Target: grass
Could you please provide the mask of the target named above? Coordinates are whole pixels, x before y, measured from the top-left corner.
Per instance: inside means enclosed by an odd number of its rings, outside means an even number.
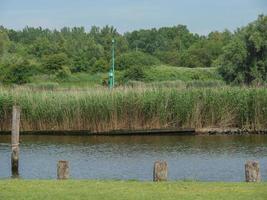
[[[45,199],[54,200],[68,199],[72,200],[75,199],[80,200],[84,199],[101,200],[121,200],[142,200],[156,199],[169,200],[250,200],[263,200],[267,199],[267,184],[265,183],[258,184],[238,183],[212,183],[190,182],[175,182],[157,183],[145,182],[123,181],[78,181],[74,180],[66,181],[43,181],[7,180],[2,180],[0,183],[0,199],[7,200],[19,199],[22,200],[40,200]]]
[[[191,81],[201,81],[205,82],[220,81],[223,85],[223,82],[217,72],[216,68],[193,68],[175,67],[169,66],[162,65],[158,66],[147,67],[145,70],[145,77],[143,81],[144,83],[157,82],[169,82],[176,81],[181,82],[184,84]],[[86,73],[76,73],[71,75],[67,80],[61,81],[56,80],[55,75],[39,75],[31,78],[31,84],[28,84],[33,88],[45,88],[54,87],[52,88],[58,87],[71,88],[76,87],[74,88],[80,87],[78,88],[94,87],[103,85],[103,81],[107,81],[108,73],[98,73],[96,74]],[[124,71],[116,71],[116,79],[118,84],[123,84],[125,81],[123,77]]]
[[[190,128],[227,127],[234,128],[263,129],[267,128],[267,88],[234,88],[230,87],[212,88],[196,88],[180,89],[174,88],[141,87],[137,88],[118,88],[111,91],[107,89],[68,90],[54,91],[39,90],[35,91],[23,88],[11,89],[0,89],[0,130],[10,130],[10,124],[12,105],[16,104],[21,106],[22,110],[21,125],[21,130],[90,130],[96,132],[124,129],[128,129],[132,130],[141,129],[173,128],[177,127]]]
[[[186,82],[191,81],[197,80],[206,81],[217,80],[221,80],[221,78],[217,72],[217,68],[194,68],[176,67],[168,66],[160,65],[162,66],[157,66],[149,68],[145,71],[146,76],[145,81],[145,82],[166,81],[173,81],[178,80]]]

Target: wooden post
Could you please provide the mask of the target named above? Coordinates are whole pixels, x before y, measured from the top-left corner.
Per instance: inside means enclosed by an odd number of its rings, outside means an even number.
[[[57,165],[57,179],[60,180],[65,180],[69,178],[69,162],[67,161],[59,161]]]
[[[168,171],[168,166],[166,161],[156,161],[154,164],[153,177],[153,181],[156,182],[163,181],[167,181]]]
[[[246,182],[260,182],[261,180],[260,169],[259,162],[257,161],[248,161],[245,165],[245,170]]]
[[[11,159],[11,165],[12,177],[17,178],[19,175],[19,137],[20,119],[20,107],[16,106],[13,106],[12,115],[12,127],[11,144],[12,148]]]

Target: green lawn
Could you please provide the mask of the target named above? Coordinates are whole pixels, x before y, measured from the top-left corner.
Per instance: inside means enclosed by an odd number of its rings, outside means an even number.
[[[240,183],[213,183],[191,182],[176,182],[158,183],[146,182],[124,181],[77,181],[79,180],[62,181],[50,180],[52,181],[22,180],[0,180],[0,200],[47,199],[47,200],[74,199],[105,200],[128,200],[149,199],[154,200],[158,199],[171,200],[169,199],[178,200],[267,200],[267,183],[256,184]]]

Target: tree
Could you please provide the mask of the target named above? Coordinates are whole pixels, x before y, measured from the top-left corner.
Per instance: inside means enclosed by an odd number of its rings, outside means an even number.
[[[48,40],[49,39],[45,37],[43,38],[38,38],[26,49],[28,49],[28,53],[33,55],[39,58],[42,58],[43,56],[47,56],[49,55],[58,53],[60,51],[57,48],[56,44]]]
[[[223,51],[223,47],[227,45],[230,41],[232,36],[230,32],[226,30],[227,31],[221,32],[223,33],[217,32],[212,32],[206,37],[202,37],[196,42],[190,46],[187,50],[182,53],[180,63],[181,66],[194,68],[199,67],[211,67],[213,62],[221,55]]]
[[[43,65],[45,70],[50,73],[53,73],[63,69],[63,66],[69,66],[69,60],[66,54],[62,53],[58,53],[53,55],[45,56],[43,60]]]
[[[258,85],[267,80],[267,20],[267,16],[261,15],[256,21],[241,29],[236,32],[235,36],[231,42],[224,48],[223,53],[216,62],[216,64],[219,68],[219,72],[227,82],[239,83],[248,84],[254,83]]]
[[[9,38],[3,27],[0,27],[0,59],[2,55],[3,56],[4,53],[7,52],[8,47],[10,43]]]
[[[246,61],[248,52],[247,51],[245,41],[238,37],[237,37],[232,40],[230,44],[225,47],[222,56],[221,55],[217,61],[219,68],[219,72],[228,83],[233,82],[237,83],[241,83],[248,82],[247,78],[245,77],[245,73],[246,73],[248,69],[247,68]]]
[[[36,65],[34,65],[34,63],[27,59],[16,56],[13,55],[6,58],[5,59],[2,63],[1,68],[1,80],[5,83],[11,83],[22,84],[26,83],[30,81],[30,77],[36,72]]]
[[[99,72],[108,72],[109,68],[108,62],[107,61],[103,59],[98,59],[100,60],[97,60],[93,66],[91,71],[94,73]]]
[[[148,54],[142,53],[144,52],[131,52],[123,54],[119,56],[116,62],[117,66],[117,69],[121,70],[123,69],[127,69],[133,66],[137,66],[144,67],[156,65],[160,64],[160,61],[156,58]]]

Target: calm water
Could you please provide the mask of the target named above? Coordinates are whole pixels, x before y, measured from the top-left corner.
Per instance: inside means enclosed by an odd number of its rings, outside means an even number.
[[[244,163],[250,159],[255,159],[260,161],[263,179],[267,181],[267,136],[131,136],[105,137],[100,136],[96,137],[36,136],[23,136],[20,148],[20,174],[22,178],[29,179],[54,179],[56,176],[56,165],[58,160],[70,160],[71,177],[76,179],[125,179],[152,180],[152,175],[153,163],[157,160],[167,160],[169,167],[169,178],[173,180],[180,179],[189,179],[208,181],[244,181]],[[10,171],[10,137],[4,136],[0,136],[0,178],[7,178],[11,176]]]

